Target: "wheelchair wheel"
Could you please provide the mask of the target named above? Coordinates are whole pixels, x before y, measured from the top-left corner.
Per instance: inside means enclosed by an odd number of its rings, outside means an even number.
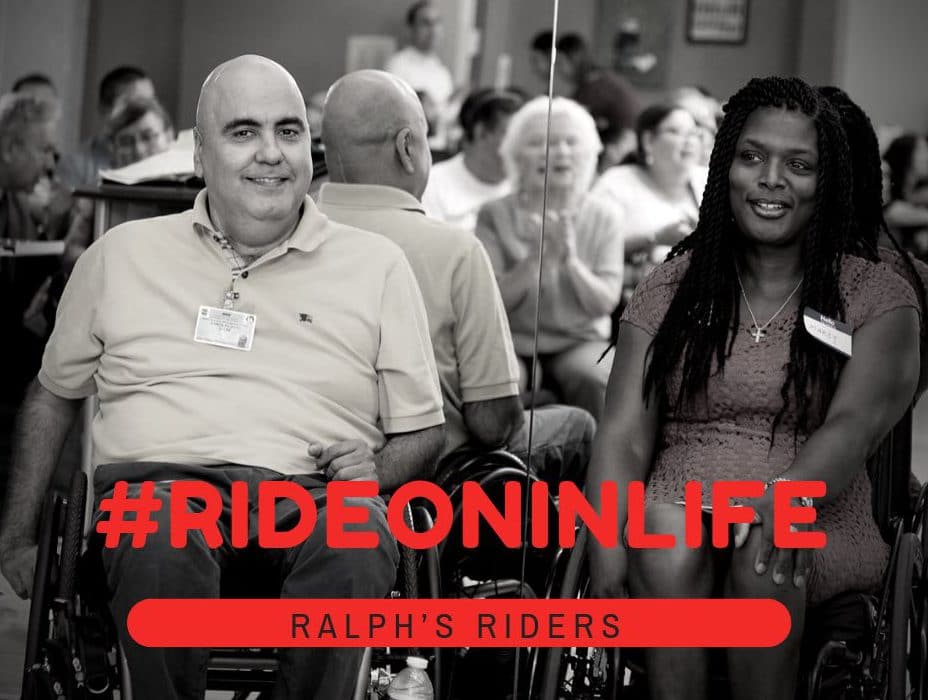
[[[889,615],[889,661],[888,700],[903,700],[909,698],[923,698],[925,668],[926,662],[922,614],[924,593],[921,589],[922,564],[920,543],[914,533],[905,533],[900,538],[892,583],[892,597]]]
[[[59,668],[54,668],[45,651],[52,629],[51,623],[53,599],[58,577],[57,542],[63,516],[63,500],[59,493],[50,493],[47,497],[43,508],[36,557],[36,566],[33,580],[32,597],[28,621],[22,692],[24,700],[37,700],[56,697],[62,687]]]
[[[624,674],[624,667],[619,648],[549,648],[541,651],[530,691],[532,697],[538,700],[609,700],[622,697]],[[581,529],[578,534],[576,542],[564,570],[557,597],[566,599],[589,597],[590,582],[586,551],[587,530]]]
[[[73,477],[70,492],[66,504],[63,536],[61,546],[61,562],[58,586],[58,598],[64,601],[70,601],[74,600],[78,561],[82,551],[84,518],[87,489],[87,477],[82,471],[78,471]]]

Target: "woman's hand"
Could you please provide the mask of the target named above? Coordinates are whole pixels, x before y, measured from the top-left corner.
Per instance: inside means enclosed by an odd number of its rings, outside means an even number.
[[[807,548],[775,548],[774,543],[774,531],[773,488],[768,488],[765,494],[749,503],[756,513],[754,523],[735,525],[734,547],[739,548],[745,545],[753,528],[760,528],[760,542],[757,548],[754,565],[755,572],[760,576],[770,572],[775,584],[780,585],[791,579],[796,588],[802,587],[808,580],[812,559],[812,551]],[[805,531],[811,528],[811,524],[792,524],[791,531]]]
[[[545,239],[546,259],[550,253],[552,261],[561,262],[576,256],[576,232],[573,222],[572,213],[565,211],[551,211],[546,214]]]

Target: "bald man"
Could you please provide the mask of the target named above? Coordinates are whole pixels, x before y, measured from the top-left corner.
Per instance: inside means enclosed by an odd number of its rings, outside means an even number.
[[[29,595],[40,504],[60,446],[83,398],[96,392],[101,406],[93,427],[96,504],[123,480],[135,494],[147,480],[155,482],[158,530],[137,550],[124,538],[116,548],[101,551],[114,615],[132,677],[134,698],[203,698],[207,649],[143,649],[128,636],[125,624],[130,607],[143,598],[218,597],[221,571],[241,559],[242,550],[211,546],[195,531],[183,549],[169,545],[169,484],[190,478],[210,483],[223,498],[219,529],[228,543],[231,482],[246,481],[252,504],[250,534],[256,537],[256,492],[259,482],[289,480],[307,489],[318,502],[318,523],[303,544],[287,549],[247,549],[265,568],[249,567],[257,580],[281,582],[283,598],[384,597],[393,584],[398,556],[380,497],[351,500],[368,522],[356,528],[378,533],[379,548],[342,550],[326,547],[327,509],[321,497],[329,480],[377,481],[383,493],[415,477],[428,477],[443,443],[441,398],[422,300],[412,273],[400,249],[382,237],[327,221],[306,194],[312,177],[310,142],[303,99],[292,77],[278,63],[246,55],[217,67],[204,82],[197,110],[195,165],[206,184],[190,212],[124,224],[108,232],[80,257],[63,296],[58,321],[21,414],[9,490],[0,531],[0,567],[19,595]],[[348,698],[353,690],[362,650],[290,650],[281,653],[278,698]],[[276,508],[278,531],[292,528],[297,515],[293,502],[284,500]]]
[[[431,166],[424,113],[413,90],[402,80],[386,72],[366,70],[348,74],[333,85],[328,94],[323,114],[323,138],[330,181],[321,188],[318,208],[335,221],[375,232],[397,244],[406,254],[422,290],[443,393],[447,430],[445,453],[464,447],[492,449],[505,446],[524,459],[528,457],[528,421],[519,398],[519,370],[505,310],[487,253],[472,232],[426,217],[421,201]],[[588,462],[595,425],[592,416],[577,407],[553,406],[536,410],[532,466],[537,474],[553,484],[565,479],[581,482]]]

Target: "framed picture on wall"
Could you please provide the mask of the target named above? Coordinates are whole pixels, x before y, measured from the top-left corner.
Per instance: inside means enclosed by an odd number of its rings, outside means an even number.
[[[749,7],[749,0],[688,0],[686,31],[687,40],[692,43],[741,44],[746,42]]]

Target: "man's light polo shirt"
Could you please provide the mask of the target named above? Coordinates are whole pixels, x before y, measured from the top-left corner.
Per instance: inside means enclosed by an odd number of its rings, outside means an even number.
[[[39,380],[46,389],[66,399],[98,394],[101,406],[92,426],[96,462],[163,461],[193,464],[233,463],[266,467],[289,474],[315,471],[315,463],[306,455],[307,443],[362,439],[375,451],[385,443],[385,434],[415,431],[443,423],[442,402],[423,303],[415,278],[401,250],[383,237],[328,221],[306,196],[300,222],[289,239],[245,267],[233,288],[238,295],[233,309],[256,316],[252,350],[242,351],[193,341],[199,306],[221,307],[232,279],[230,262],[216,241],[203,190],[191,210],[175,215],[125,223],[108,232],[79,258],[59,306],[56,326],[45,352]]]
[[[422,290],[444,398],[447,424],[446,452],[468,441],[468,435],[461,413],[463,403],[482,401],[517,395],[519,371],[506,314],[489,259],[482,245],[473,234],[427,217],[420,202],[407,192],[386,186],[325,183],[319,194],[319,209],[336,221],[379,233],[397,244],[406,254]]]

